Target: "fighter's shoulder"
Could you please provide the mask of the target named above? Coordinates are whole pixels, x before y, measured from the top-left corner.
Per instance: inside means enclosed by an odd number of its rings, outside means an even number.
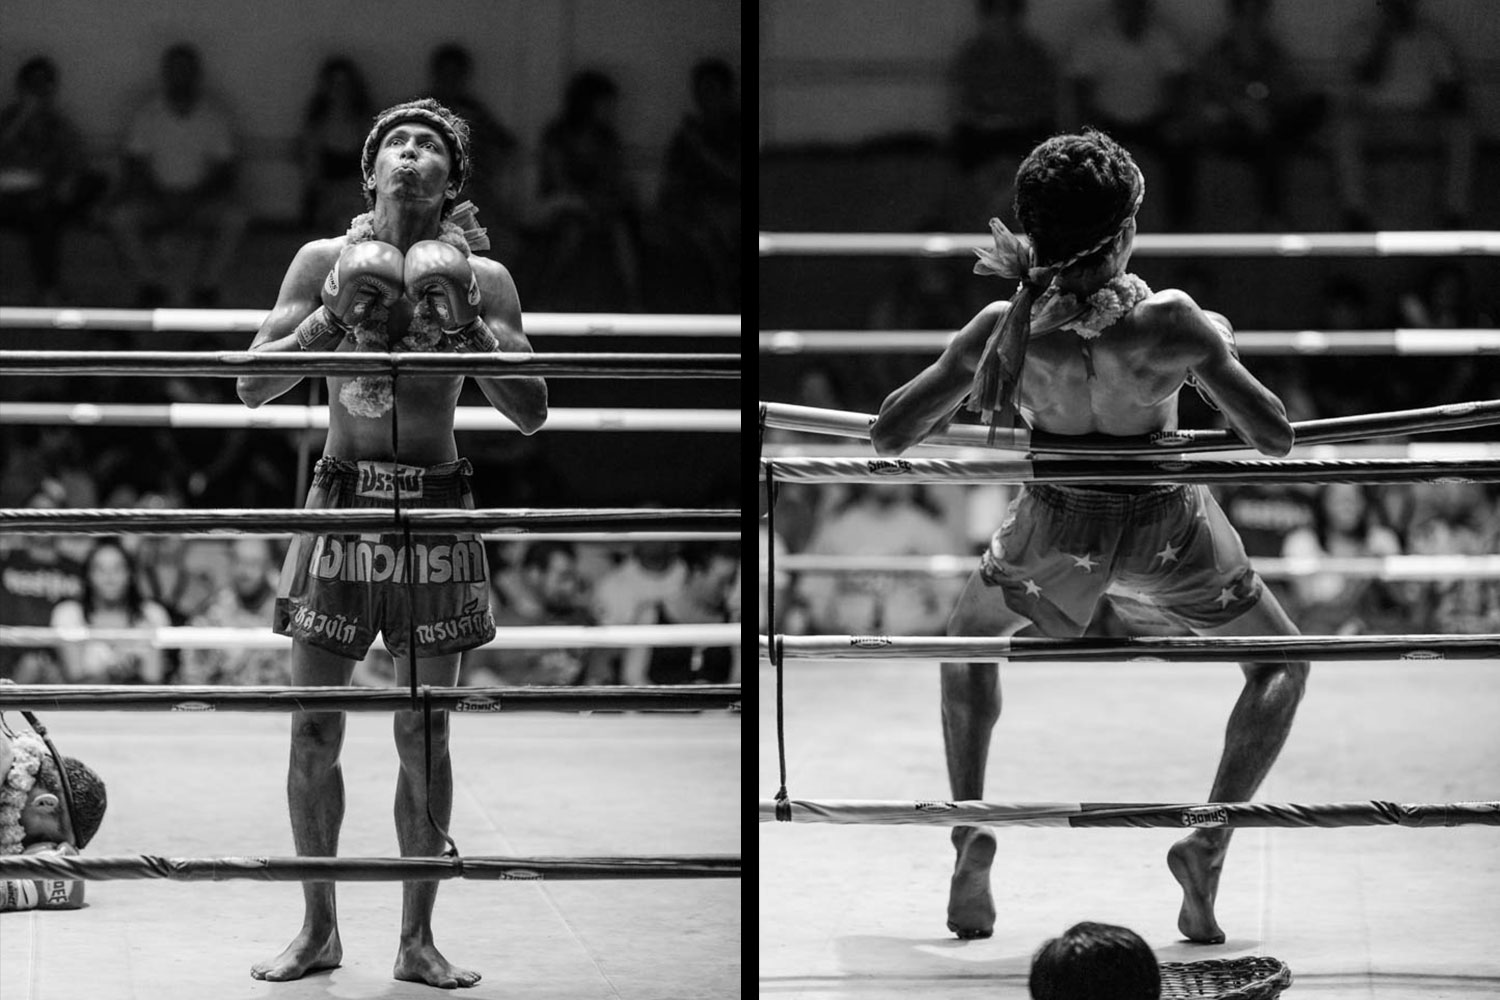
[[[347,242],[347,237],[343,235],[324,239],[316,239],[303,244],[295,254],[287,269],[287,284],[305,290],[311,290],[314,294],[336,263]]]
[[[490,301],[496,298],[509,299],[516,297],[516,287],[512,276],[507,267],[498,261],[472,254],[468,259],[480,286],[482,294]]]

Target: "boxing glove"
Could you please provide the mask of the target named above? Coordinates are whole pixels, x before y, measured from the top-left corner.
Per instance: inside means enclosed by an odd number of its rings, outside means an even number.
[[[463,252],[446,243],[430,240],[417,243],[408,250],[405,259],[406,296],[419,306],[425,303],[428,314],[439,323],[444,333],[445,347],[457,351],[495,351],[499,343],[481,319],[481,295],[476,275]]]
[[[75,909],[84,906],[84,892],[86,883],[80,880],[54,879],[18,879],[0,881],[0,911],[39,909]],[[52,853],[75,855],[79,852],[69,844],[56,845],[48,843],[37,843],[23,850],[25,855]]]
[[[397,247],[378,241],[364,241],[346,247],[324,281],[320,291],[323,306],[307,318],[297,329],[298,341],[303,350],[335,351],[353,326],[382,328],[389,319],[389,308],[400,297],[403,278],[403,258]]]

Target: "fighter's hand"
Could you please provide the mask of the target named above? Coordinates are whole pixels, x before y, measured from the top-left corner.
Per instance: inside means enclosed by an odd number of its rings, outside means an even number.
[[[439,322],[445,333],[452,333],[467,327],[480,317],[481,295],[477,277],[464,253],[451,245],[435,240],[418,242],[410,248],[405,257],[405,276],[406,296],[418,305],[426,304],[430,315]]]
[[[346,328],[385,324],[389,317],[389,309],[401,295],[403,283],[403,256],[395,246],[379,241],[365,241],[346,247],[322,286],[321,297],[330,314]]]

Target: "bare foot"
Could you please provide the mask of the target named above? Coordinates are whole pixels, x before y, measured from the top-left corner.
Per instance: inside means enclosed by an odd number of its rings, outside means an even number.
[[[992,830],[981,827],[972,827],[963,832],[955,831],[954,840],[958,853],[951,882],[947,927],[963,940],[988,938],[992,935],[996,912],[990,886],[990,868],[996,852],[996,840]]]
[[[1224,943],[1225,937],[1215,918],[1214,907],[1225,852],[1191,835],[1177,843],[1168,851],[1168,867],[1183,888],[1183,898],[1178,924],[1180,932],[1190,941],[1208,944]]]
[[[472,987],[480,981],[482,974],[456,967],[447,961],[432,944],[402,944],[393,972],[394,979],[422,983],[432,986],[447,989]]]
[[[336,968],[341,964],[342,952],[341,943],[336,926],[325,933],[304,927],[282,953],[270,960],[252,965],[251,974],[253,978],[270,981],[285,981],[298,979],[309,972]]]

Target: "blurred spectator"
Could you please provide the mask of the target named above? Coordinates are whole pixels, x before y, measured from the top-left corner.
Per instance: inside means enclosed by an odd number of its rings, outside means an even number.
[[[741,157],[740,114],[734,71],[725,60],[715,58],[700,60],[692,69],[693,109],[685,114],[666,149],[658,198],[665,257],[674,258],[671,308],[665,311],[730,313],[739,311],[739,276],[741,220]],[[703,301],[681,301],[685,285],[702,289]],[[700,280],[684,281],[682,275],[689,268]]]
[[[212,542],[191,540],[180,535],[149,536],[138,535],[125,542],[124,546],[134,558],[138,567],[136,576],[138,589],[144,597],[160,605],[167,613],[173,625],[184,625],[207,608],[214,599],[218,586],[214,573],[221,546]],[[166,493],[148,492],[141,495],[135,506],[155,510],[179,509],[184,506],[180,492]]]
[[[138,283],[137,305],[147,309],[167,304],[170,289],[191,283],[191,304],[204,308],[218,305],[223,278],[236,253],[249,218],[236,190],[235,139],[229,115],[204,93],[202,63],[195,47],[179,43],[166,50],[161,64],[163,89],[134,115],[127,130],[124,147],[124,175],[120,201],[111,212],[111,225],[132,278]],[[147,243],[148,232],[160,230],[202,230],[207,245],[193,257],[196,272],[189,278],[169,272]]]
[[[1282,555],[1288,559],[1318,560],[1333,558],[1399,555],[1401,549],[1397,534],[1383,522],[1382,512],[1362,485],[1337,483],[1322,487],[1313,514],[1313,525],[1292,531],[1285,540]],[[1292,585],[1299,609],[1297,621],[1302,631],[1311,634],[1344,635],[1403,632],[1404,619],[1396,596],[1383,580],[1340,573],[1317,573],[1294,577]]]
[[[686,568],[677,550],[676,544],[671,542],[639,542],[633,548],[631,554],[595,582],[593,593],[594,614],[600,625],[637,624],[647,621],[652,605],[682,590],[686,575]]]
[[[947,78],[951,156],[966,181],[964,214],[994,212],[997,205],[1007,212],[1012,198],[1006,194],[1018,164],[1032,147],[1056,130],[1060,93],[1055,55],[1026,27],[1027,0],[977,0],[978,32],[962,44],[947,68]]]
[[[1061,935],[1044,943],[1033,958],[1029,978],[1029,992],[1033,1000],[1157,1000],[1161,995],[1160,970],[1153,951],[1137,934],[1125,927],[1092,922],[1077,923]]]
[[[60,277],[60,242],[64,225],[77,220],[102,193],[105,182],[100,174],[85,169],[83,143],[76,127],[55,103],[58,81],[57,67],[49,57],[36,56],[23,63],[16,77],[16,100],[0,110],[0,225],[17,228],[23,233],[37,301],[46,306],[61,305]]]
[[[1248,556],[1278,558],[1284,553],[1286,538],[1294,532],[1313,529],[1317,499],[1315,486],[1303,488],[1253,483],[1223,489],[1218,499],[1226,515],[1238,531]]]
[[[833,633],[882,632],[895,635],[935,634],[941,630],[947,618],[952,581],[909,575],[871,573],[849,574],[807,574],[799,585],[809,604],[815,630]],[[922,486],[893,483],[876,485],[852,485],[844,501],[821,519],[806,550],[819,555],[929,555],[951,551],[956,541]]]
[[[53,608],[61,601],[81,599],[83,587],[83,563],[59,549],[56,538],[49,535],[25,534],[0,534],[0,625],[43,627],[51,625]],[[61,663],[53,647],[0,647],[0,678],[9,678],[21,683],[58,683],[63,681]],[[66,495],[61,483],[47,478],[23,504],[28,508],[55,509],[66,505]]]
[[[875,293],[866,322],[867,328],[879,330],[954,330],[962,326],[972,314],[966,308],[963,278],[969,269],[965,261],[960,268],[954,260],[933,256],[921,256],[904,263],[892,281],[882,283]],[[919,231],[930,231],[940,228],[927,222],[919,225]],[[887,378],[877,384],[892,384]]]
[[[1397,301],[1400,326],[1416,328],[1478,328],[1493,326],[1494,318],[1481,311],[1475,300],[1468,273],[1464,267],[1454,261],[1443,261],[1426,269],[1419,286],[1400,294]]]
[[[1289,54],[1273,30],[1271,15],[1272,0],[1228,0],[1230,23],[1224,35],[1201,57],[1196,74],[1198,105],[1196,112],[1202,147],[1251,162],[1256,176],[1263,227],[1282,228],[1285,208],[1283,179],[1292,153],[1303,144],[1326,116],[1326,97],[1308,92],[1294,74]]]
[[[1439,26],[1418,12],[1419,0],[1386,0],[1378,5],[1374,18],[1349,35],[1355,47],[1352,56],[1352,85],[1343,96],[1336,118],[1335,141],[1341,200],[1347,226],[1352,229],[1374,229],[1366,177],[1367,146],[1391,142],[1441,147],[1444,157],[1443,210],[1441,229],[1463,226],[1471,209],[1476,133],[1470,113],[1463,72],[1455,50]]]
[[[356,62],[345,56],[331,56],[321,64],[313,93],[306,104],[299,143],[302,170],[301,225],[322,234],[342,234],[352,219],[366,211],[362,192],[360,162],[362,149],[374,110],[366,81]]]
[[[536,250],[527,294],[533,308],[579,311],[639,310],[641,303],[639,252],[639,210],[625,167],[623,144],[615,126],[619,88],[608,75],[592,70],[576,73],[567,86],[562,115],[547,126],[542,137]]]
[[[734,550],[722,545],[698,543],[683,546],[682,557],[686,573],[681,589],[655,602],[647,611],[643,624],[693,624],[730,622],[734,620],[729,611],[730,590],[738,574],[738,559]],[[624,661],[623,684],[722,684],[739,682],[739,646],[737,642],[729,647],[668,647],[636,648],[627,652]]]
[[[95,543],[86,561],[80,600],[63,600],[52,611],[51,626],[58,628],[110,628],[165,627],[171,623],[163,607],[142,597],[135,580],[135,568],[129,555],[117,539],[105,538]],[[165,657],[149,640],[118,641],[94,640],[80,643],[63,643],[59,649],[68,683],[100,684],[161,683],[165,680]]]
[[[553,625],[582,626],[594,624],[584,604],[574,545],[560,541],[541,541],[529,545],[523,554],[517,579],[502,581],[492,592],[492,603],[497,627]],[[466,654],[467,683],[478,685],[580,685],[590,679],[590,668],[603,651],[577,648],[526,649],[479,649]]]
[[[1409,531],[1410,551],[1424,555],[1491,555],[1500,550],[1500,507],[1480,484],[1422,484],[1415,486]],[[1404,586],[1413,618],[1412,631],[1422,633],[1475,634],[1500,632],[1500,580],[1455,578]]]
[[[232,543],[229,584],[218,591],[207,608],[193,618],[191,624],[200,627],[239,628],[267,628],[272,623],[276,585],[276,567],[280,558],[271,540],[247,538]],[[290,651],[286,649],[203,649],[184,651],[184,662],[177,681],[184,684],[283,685],[290,683]]]
[[[1157,19],[1153,0],[1108,0],[1109,13],[1096,21],[1097,29],[1083,34],[1071,54],[1064,73],[1069,83],[1064,94],[1071,103],[1065,122],[1090,125],[1105,131],[1139,156],[1143,151],[1154,155],[1161,163],[1162,183],[1170,224],[1180,229],[1190,222],[1194,195],[1191,179],[1194,155],[1186,133],[1190,109],[1187,100],[1188,64],[1182,48],[1166,27]]]
[[[450,43],[435,48],[429,62],[429,91],[421,96],[430,96],[466,120],[470,127],[471,176],[462,196],[477,206],[492,243],[491,256],[508,260],[516,252],[522,213],[520,145],[515,135],[508,130],[472,90],[473,60],[469,50],[462,45]]]

